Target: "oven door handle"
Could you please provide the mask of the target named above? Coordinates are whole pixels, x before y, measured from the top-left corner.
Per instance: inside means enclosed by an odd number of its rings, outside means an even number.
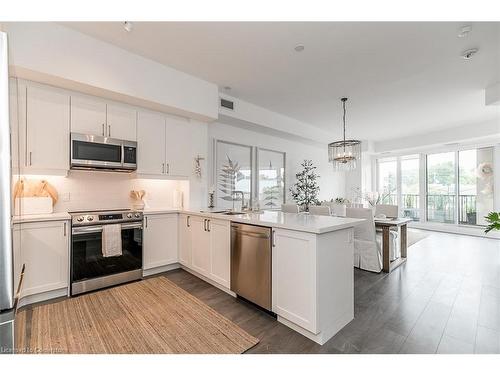
[[[103,227],[101,226],[88,226],[90,227],[86,227],[72,228],[72,233],[73,235],[77,234],[94,233],[99,233],[103,231]]]
[[[125,223],[121,225],[122,230],[125,229],[142,229],[142,223]]]
[[[77,234],[94,233],[99,233],[103,231],[103,226],[90,226],[88,227],[82,227],[74,228],[72,229],[72,233],[73,235]],[[142,223],[125,223],[120,225],[122,230],[127,229],[142,229]]]

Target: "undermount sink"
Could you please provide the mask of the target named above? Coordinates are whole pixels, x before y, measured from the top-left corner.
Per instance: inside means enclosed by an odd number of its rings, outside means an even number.
[[[245,214],[245,212],[241,212],[229,211],[225,211],[227,212],[222,212],[223,215],[238,215]]]

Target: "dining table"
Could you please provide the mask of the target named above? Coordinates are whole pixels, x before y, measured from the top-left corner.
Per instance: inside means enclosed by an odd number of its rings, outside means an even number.
[[[406,262],[407,258],[407,250],[408,246],[407,241],[407,224],[412,220],[409,218],[375,218],[374,220],[376,228],[382,229],[382,259],[383,263],[382,268],[384,272],[389,273]],[[400,257],[393,261],[390,261],[390,253],[389,249],[390,237],[390,230],[396,228],[397,228],[399,232],[401,253]]]

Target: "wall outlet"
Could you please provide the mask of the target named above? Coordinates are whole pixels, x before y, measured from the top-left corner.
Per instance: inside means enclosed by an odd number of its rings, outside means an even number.
[[[70,200],[70,194],[71,193],[68,192],[60,194],[61,201],[64,202],[69,202]]]

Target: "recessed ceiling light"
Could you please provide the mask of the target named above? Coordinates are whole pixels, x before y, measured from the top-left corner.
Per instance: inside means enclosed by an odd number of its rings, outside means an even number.
[[[294,49],[297,52],[302,52],[305,48],[305,46],[301,44],[299,44],[295,46]]]
[[[125,31],[130,32],[133,30],[133,23],[129,21],[125,21],[124,23],[123,21],[123,26],[125,30]]]
[[[463,52],[461,56],[462,56],[463,59],[468,60],[472,58],[478,51],[478,49],[477,48],[473,48],[468,50],[467,50]]]
[[[468,36],[472,29],[473,28],[469,25],[465,25],[467,26],[463,26],[459,31],[457,35],[459,38],[463,38]]]

